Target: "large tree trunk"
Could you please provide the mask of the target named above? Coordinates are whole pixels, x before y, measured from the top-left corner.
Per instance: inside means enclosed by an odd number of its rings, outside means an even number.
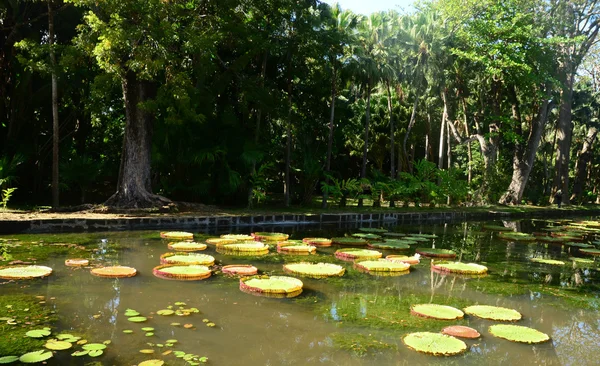
[[[335,102],[337,94],[337,87],[336,89],[337,81],[337,71],[335,65],[333,65],[331,95],[330,119],[329,126],[328,145],[327,149],[326,164],[326,176],[325,180],[326,184],[329,184],[329,178],[331,165],[331,161],[333,138],[334,123],[335,113]],[[324,190],[321,208],[327,208],[328,192]]]
[[[386,81],[387,86],[387,90],[388,102],[387,100],[389,117],[390,129],[390,176],[393,180],[396,178],[395,165],[395,129],[393,116],[392,99],[390,88],[390,82]]]
[[[151,183],[151,148],[154,116],[141,108],[140,104],[153,98],[155,94],[155,86],[151,81],[139,80],[134,72],[130,71],[122,79],[122,85],[126,114],[126,123],[124,136],[123,151],[121,158],[121,169],[116,193],[104,203],[108,206],[114,206],[120,208],[145,208],[161,206],[172,202],[158,195],[152,194]]]
[[[532,169],[537,151],[548,119],[549,101],[551,94],[551,89],[550,85],[546,85],[546,95],[541,105],[538,113],[538,117],[533,123],[530,129],[525,147],[517,141],[513,157],[513,172],[511,182],[507,190],[501,197],[499,201],[500,204],[518,204],[520,203]],[[513,117],[519,125],[521,120],[516,93],[513,97]]]
[[[370,111],[371,89],[371,80],[369,77],[367,84],[367,94],[366,113],[365,124],[364,143],[362,164],[361,171],[361,179],[366,178],[366,172],[368,149],[369,128],[370,118]],[[358,203],[358,207],[363,207],[363,198],[359,198]]]
[[[285,169],[284,194],[284,206],[289,208],[290,202],[290,176],[291,154],[291,143],[292,139],[291,134],[291,128],[292,106],[292,83],[291,79],[288,79],[288,114],[286,126],[286,146]]]
[[[472,164],[473,166],[472,159],[472,151],[471,142],[467,142],[468,158],[468,184],[470,185],[472,181]],[[465,98],[463,96],[462,100],[464,123],[465,132],[466,136],[470,136],[470,131],[468,122],[467,117],[467,107]]]
[[[414,125],[416,120],[416,115],[419,97],[419,89],[417,88],[415,95],[415,99],[414,101],[410,119],[408,124],[406,133],[404,137],[402,146],[403,152],[403,158],[406,163],[406,170],[412,173],[412,165],[408,158],[407,147],[407,143],[409,136],[410,132]]]
[[[571,199],[571,200],[580,204],[585,203],[582,195],[584,191],[587,175],[589,162],[591,161],[592,155],[592,147],[597,139],[598,131],[595,127],[590,127],[589,129],[582,148],[578,156],[575,169],[575,177]]]
[[[50,53],[51,67],[52,114],[53,128],[52,147],[53,145],[52,162],[52,204],[53,208],[57,208],[59,205],[59,130],[57,77],[56,68],[57,64],[54,49],[55,34],[54,31],[54,18],[53,11],[50,0],[48,0],[48,14],[49,36],[48,40]]]
[[[569,187],[569,175],[570,153],[572,134],[572,125],[571,120],[574,73],[564,67],[560,70],[560,79],[562,86],[561,95],[561,99],[557,129],[557,135],[558,143],[555,167],[555,174],[551,196],[551,200],[559,189],[562,191],[562,203],[567,205],[570,204]]]
[[[439,147],[438,156],[438,169],[443,169],[444,162],[443,158],[444,154],[445,144],[444,138],[445,138],[447,126],[446,125],[448,118],[448,114],[447,101],[446,92],[445,88],[442,92],[443,110],[440,131]]]
[[[253,207],[253,185],[252,181],[256,173],[256,160],[252,159],[251,169],[250,174],[250,183],[248,188],[247,205],[248,209]],[[255,146],[258,146],[259,140],[261,123],[262,111],[262,107],[259,106],[257,110],[257,120],[255,128],[255,133],[254,138]],[[260,88],[264,88],[264,83],[267,63],[268,51],[265,51],[261,67]]]

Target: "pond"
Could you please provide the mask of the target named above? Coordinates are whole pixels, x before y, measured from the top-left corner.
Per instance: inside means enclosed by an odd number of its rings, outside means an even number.
[[[169,365],[199,364],[205,356],[212,365],[373,365],[466,365],[499,364],[596,365],[600,323],[597,310],[600,306],[600,266],[595,257],[583,255],[576,243],[600,245],[600,226],[574,226],[569,222],[535,221],[384,226],[389,232],[433,234],[404,252],[380,250],[383,254],[414,254],[417,246],[449,249],[457,253],[457,260],[488,266],[489,274],[478,277],[438,273],[430,270],[431,260],[422,256],[420,263],[412,266],[409,274],[398,276],[377,276],[357,270],[352,263],[335,258],[333,254],[340,246],[319,247],[316,254],[307,256],[281,254],[272,248],[266,256],[235,256],[217,252],[213,244],[201,253],[215,257],[217,268],[229,264],[254,264],[262,274],[285,275],[282,264],[302,261],[336,263],[347,269],[342,277],[315,279],[297,276],[304,284],[302,295],[292,298],[267,298],[239,291],[239,278],[225,276],[217,270],[210,278],[198,281],[176,281],[157,278],[151,272],[160,262],[161,254],[169,252],[166,241],[155,231],[28,235],[4,236],[0,241],[0,256],[4,256],[3,266],[10,260],[32,261],[53,268],[53,274],[42,279],[12,281],[0,280],[0,357],[41,349],[47,339],[66,333],[93,343],[108,343],[99,357],[70,355],[83,347],[76,344],[68,350],[57,351],[47,363],[51,365],[81,365],[96,362],[107,365],[133,365],[149,359],[162,359]],[[516,343],[492,336],[487,329],[498,322],[467,315],[460,321],[435,320],[411,315],[410,305],[427,303],[449,305],[459,309],[476,304],[499,306],[517,310],[524,317],[514,324],[530,327],[550,335],[550,341],[534,345]],[[424,331],[439,332],[445,327],[457,324],[473,327],[482,334],[477,340],[464,339],[468,349],[464,354],[450,357],[436,357],[412,351],[402,341],[407,333]],[[88,258],[92,265],[123,265],[137,268],[136,277],[115,279],[91,276],[89,268],[65,267],[65,259],[77,257]],[[343,236],[358,233],[358,228],[289,228],[290,239]],[[536,235],[535,241],[505,240],[496,225]],[[24,332],[49,326],[52,334],[44,338],[25,337]],[[195,240],[202,243],[209,237],[230,232],[224,231],[210,234],[196,233]],[[127,321],[133,311],[148,319],[140,324]],[[157,311],[184,309],[182,315],[158,316]],[[561,260],[565,265],[532,262],[532,258]],[[592,259],[577,262],[573,258]]]

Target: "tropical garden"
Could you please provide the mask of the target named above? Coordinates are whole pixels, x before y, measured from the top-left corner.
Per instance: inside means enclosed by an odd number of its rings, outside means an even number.
[[[444,0],[419,2],[413,10],[378,12],[366,16],[315,0],[218,0],[41,1],[9,0],[0,3],[0,186],[2,205],[32,205],[73,206],[88,202],[126,208],[156,207],[179,201],[250,207],[260,204],[342,206],[348,203],[383,205],[547,204],[559,196],[564,204],[600,202],[600,150],[597,143],[600,96],[598,36],[600,5],[593,0]]]

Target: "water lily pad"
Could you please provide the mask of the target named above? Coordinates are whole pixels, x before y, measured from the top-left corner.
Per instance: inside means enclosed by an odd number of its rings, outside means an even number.
[[[128,317],[134,317],[140,315],[140,313],[135,310],[131,309],[126,309],[126,311],[124,313],[125,316]]]
[[[466,314],[476,316],[485,319],[493,320],[498,321],[516,321],[521,319],[522,315],[516,310],[502,307],[483,305],[473,305],[475,306],[470,306],[463,309]]]
[[[600,256],[600,249],[580,249],[580,252],[583,254],[594,256]]]
[[[59,340],[63,340],[72,343],[76,342],[76,341],[81,339],[81,337],[74,336],[70,334],[62,333],[55,336],[55,338]]]
[[[482,335],[478,331],[472,328],[466,326],[456,325],[445,327],[442,331],[442,333],[451,336],[463,338],[475,339],[480,337]]]
[[[142,349],[138,351],[141,353],[146,354],[153,354],[155,351],[152,349]]]
[[[149,332],[154,331],[154,328],[152,327],[142,327],[141,329],[142,331]]]
[[[166,264],[180,264],[193,265],[191,264],[210,266],[214,264],[215,260],[212,256],[205,254],[194,253],[178,252],[161,254],[160,259],[161,263]]]
[[[26,336],[34,338],[41,338],[47,336],[49,336],[51,333],[51,329],[49,328],[45,328],[41,329],[31,330],[25,333]]]
[[[136,317],[131,317],[127,319],[128,321],[133,322],[143,322],[147,320],[147,318],[142,316],[138,316]]]
[[[157,277],[165,279],[190,280],[200,280],[205,279],[211,276],[212,272],[209,267],[202,265],[193,265],[171,264],[158,266],[153,268],[153,274]]]
[[[101,277],[112,278],[123,278],[132,277],[137,274],[137,270],[135,268],[124,266],[111,266],[105,267],[95,268],[91,270],[91,274],[95,276]]]
[[[417,247],[416,252],[422,256],[426,257],[437,258],[454,258],[456,257],[456,253],[454,251],[446,249],[432,248],[418,248]]]
[[[419,332],[406,335],[403,339],[404,344],[416,351],[428,354],[440,356],[447,356],[459,354],[467,350],[467,346],[463,341],[451,336],[438,333],[424,332]]]
[[[489,333],[500,338],[506,339],[510,341],[530,344],[547,342],[550,338],[548,335],[535,329],[523,326],[500,324],[489,326]]]
[[[176,231],[173,231],[169,232],[161,232],[160,234],[161,238],[167,239],[180,240],[193,240],[193,234],[188,232]]]
[[[590,244],[585,243],[573,242],[568,242],[564,244],[567,245],[565,246],[580,248],[594,248],[594,246]]]
[[[344,237],[336,237],[332,238],[332,244],[351,246],[365,246],[369,243],[364,239],[360,238]]]
[[[248,277],[240,279],[240,289],[243,290],[259,293],[274,294],[288,294],[295,293],[302,290],[303,284],[300,280],[292,277],[282,276],[256,276],[252,277]]]
[[[2,356],[4,357],[0,357],[0,364],[6,364],[15,362],[19,360],[19,357],[17,356]]]
[[[584,267],[585,266],[593,266],[595,263],[595,261],[591,259],[574,257],[571,257],[570,260],[573,261],[576,265]]]
[[[363,270],[369,272],[405,272],[409,270],[410,266],[409,264],[401,262],[393,262],[381,259],[380,260],[362,261],[355,263],[355,267]]]
[[[410,245],[408,243],[410,242],[403,240],[384,240],[386,241],[378,242],[370,242],[368,245],[369,247],[378,249],[397,250],[406,250],[410,249]]]
[[[218,246],[216,247],[226,244],[230,244],[238,242],[238,240],[234,239],[230,239],[222,238],[218,237],[220,238],[209,238],[204,241],[208,244],[214,245]]]
[[[557,260],[548,259],[538,258],[531,258],[530,261],[536,263],[546,264],[551,265],[558,265],[560,266],[565,265],[565,262]]]
[[[384,259],[388,260],[401,262],[413,265],[414,264],[419,264],[420,262],[420,258],[419,260],[420,255],[411,256],[401,255],[389,255]]]
[[[321,247],[328,247],[332,245],[332,241],[331,239],[323,238],[314,238],[311,237],[307,238],[303,238],[302,241],[307,244],[314,246]]]
[[[255,240],[260,241],[284,241],[288,239],[289,235],[288,234],[272,232],[255,232],[251,234],[254,238]]]
[[[501,239],[514,241],[531,242],[536,240],[536,237],[530,234],[519,232],[500,232],[497,236]]]
[[[258,271],[258,270],[255,266],[242,264],[234,264],[232,265],[227,265],[222,267],[222,272],[226,274],[233,275],[242,275],[246,276],[255,275]]]
[[[228,244],[223,245],[219,247],[219,249],[230,252],[240,252],[253,253],[264,252],[269,250],[269,246],[267,244],[260,242],[257,241],[253,242],[239,242]]]
[[[220,236],[221,238],[226,239],[240,241],[249,241],[254,240],[254,237],[252,235],[240,234],[224,234]]]
[[[404,236],[403,240],[413,242],[428,242],[431,240],[428,238],[414,235]]]
[[[316,254],[316,247],[312,245],[307,244],[301,241],[298,242],[294,241],[285,241],[281,242],[278,242],[277,247],[277,251],[281,253],[302,254]]]
[[[69,259],[65,260],[65,264],[66,266],[77,267],[85,266],[89,265],[89,260],[81,258],[72,258],[74,259]]]
[[[174,314],[175,312],[174,310],[168,309],[162,309],[157,311],[157,314],[163,316],[169,316]]]
[[[101,356],[104,352],[103,350],[89,350],[88,355],[88,356],[93,357],[97,357]]]
[[[154,333],[152,332],[149,332],[145,333],[146,338],[147,337],[150,337],[154,335]]]
[[[40,278],[48,276],[52,273],[52,268],[44,266],[34,265],[15,265],[11,266],[0,267],[0,279],[4,279],[15,280],[25,279]]]
[[[340,249],[335,252],[335,257],[339,259],[346,260],[373,260],[378,259],[382,257],[382,253],[374,250],[353,248],[346,249]]]
[[[482,228],[490,231],[494,231],[509,232],[513,230],[512,228],[498,225],[488,224],[484,224],[482,227]]]
[[[132,330],[127,329],[122,331],[124,332],[123,333],[127,334],[131,334],[135,332]]]
[[[50,351],[40,350],[38,351],[30,352],[20,356],[19,361],[23,363],[36,363],[45,361],[53,357],[53,353]]]
[[[290,264],[287,264],[283,266],[284,271],[289,273],[303,276],[313,278],[324,278],[334,276],[342,276],[345,271],[344,267],[336,264],[328,263],[294,263]]]
[[[419,237],[427,239],[434,239],[438,237],[436,234],[431,234],[419,233],[415,233],[417,234],[412,234],[409,236],[414,237]]]
[[[163,360],[155,359],[150,359],[152,360],[147,360],[142,362],[137,365],[139,366],[160,366],[164,365],[164,361]]]
[[[354,233],[353,232],[352,237],[364,239],[370,241],[374,241],[383,240],[382,237],[382,236],[376,234],[368,233]]]
[[[431,268],[442,272],[462,274],[485,274],[489,269],[485,266],[473,263],[449,262],[431,262]]]
[[[201,251],[206,249],[207,245],[202,243],[192,242],[173,242],[168,244],[168,248],[172,250],[178,251],[182,251],[186,252],[191,251]]]
[[[388,232],[388,230],[380,228],[374,228],[360,227],[362,228],[358,228],[358,230],[365,233],[369,233],[382,234]]]
[[[384,236],[391,237],[403,237],[407,235],[408,234],[396,232],[386,232],[381,234]]]
[[[44,346],[46,348],[50,350],[64,350],[68,349],[72,347],[72,343],[66,342],[67,341],[55,340],[48,340]]]
[[[98,350],[103,350],[107,348],[108,347],[104,344],[100,343],[89,343],[84,345],[81,347],[85,350],[91,351]]]
[[[452,320],[461,319],[464,317],[464,313],[460,310],[450,306],[445,305],[431,304],[420,304],[411,306],[411,314],[422,317],[426,318],[430,318],[442,320]]]

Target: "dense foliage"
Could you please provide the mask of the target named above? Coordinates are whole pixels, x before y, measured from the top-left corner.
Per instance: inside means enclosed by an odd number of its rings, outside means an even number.
[[[0,192],[9,192],[11,203],[51,203],[52,165],[58,166],[62,205],[107,201],[115,206],[140,207],[179,201],[243,206],[266,202],[310,204],[323,192],[329,201],[344,205],[348,199],[372,199],[375,205],[388,203],[443,204],[498,202],[508,204],[547,203],[562,194],[562,203],[584,203],[598,200],[600,185],[600,152],[597,134],[600,97],[598,33],[600,5],[590,0],[432,0],[407,13],[388,11],[364,16],[315,0],[127,0],[55,0],[7,0],[0,7]],[[57,78],[60,155],[53,160],[52,75]]]

